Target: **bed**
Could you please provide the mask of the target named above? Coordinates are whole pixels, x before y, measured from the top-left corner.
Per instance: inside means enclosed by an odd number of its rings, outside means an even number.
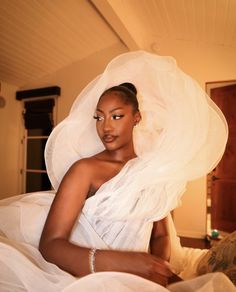
[[[140,279],[133,275],[120,275],[120,273],[101,273],[93,274],[79,280],[67,273],[61,270],[56,266],[45,261],[38,250],[38,246],[41,233],[51,203],[54,197],[54,191],[47,192],[37,192],[8,198],[0,201],[0,291],[69,291],[93,291],[92,287],[102,285],[108,281],[111,286],[111,277],[116,283],[116,288],[119,287],[119,279],[121,278],[128,283],[134,281],[136,286]],[[169,227],[171,231],[171,258],[170,262],[175,273],[185,280],[195,278],[198,274],[198,267],[199,263],[206,255],[209,250],[182,247],[173,222],[169,214]],[[234,287],[228,278],[220,275],[221,283],[225,282],[228,286],[227,291],[235,291]],[[143,285],[151,291],[152,282],[144,280],[151,283],[146,284],[142,281],[138,285]],[[180,291],[176,283],[172,286],[168,287],[172,291]],[[76,228],[73,229],[72,239],[76,237]],[[194,291],[212,291],[210,290],[197,290],[195,286]],[[134,290],[125,290],[125,288],[118,291],[136,291]],[[98,287],[96,291],[110,291],[108,290],[100,290]],[[154,286],[153,291],[163,291],[157,290]],[[222,290],[211,290],[214,291],[224,291]],[[215,281],[217,284],[218,278]]]

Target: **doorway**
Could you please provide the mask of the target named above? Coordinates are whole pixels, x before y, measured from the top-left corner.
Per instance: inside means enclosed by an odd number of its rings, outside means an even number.
[[[51,184],[47,174],[44,158],[44,149],[48,138],[55,124],[55,98],[35,98],[33,99],[22,100],[23,104],[24,135],[22,140],[24,156],[23,166],[21,171],[23,183],[22,184],[23,188],[22,192],[26,193],[38,191],[49,190],[51,189]]]
[[[236,228],[236,150],[236,81],[230,81],[226,82],[210,82],[206,84],[206,90],[209,95],[222,111],[227,121],[229,129],[229,136],[225,152],[221,160],[215,169],[208,175],[207,188],[207,207],[208,219],[210,219],[210,229],[216,229],[223,232],[233,232]]]

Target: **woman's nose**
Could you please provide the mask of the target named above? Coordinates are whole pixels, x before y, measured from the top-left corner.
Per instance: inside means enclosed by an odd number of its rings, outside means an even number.
[[[103,131],[106,132],[111,131],[113,127],[112,128],[112,123],[111,119],[105,119],[103,125]]]

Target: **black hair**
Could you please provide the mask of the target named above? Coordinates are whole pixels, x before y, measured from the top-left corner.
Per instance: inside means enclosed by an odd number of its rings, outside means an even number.
[[[104,91],[100,98],[106,94],[111,92],[115,91],[119,92],[120,96],[123,100],[125,104],[129,104],[132,105],[134,112],[140,111],[139,110],[139,105],[136,94],[137,94],[137,92],[136,88],[132,83],[126,82],[127,83],[123,83],[117,86],[114,86]]]

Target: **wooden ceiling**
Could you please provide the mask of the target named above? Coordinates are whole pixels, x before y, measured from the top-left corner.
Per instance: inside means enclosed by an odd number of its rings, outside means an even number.
[[[0,80],[20,87],[31,81],[56,71],[72,63],[83,59],[96,52],[121,42],[125,44],[128,50],[144,49],[155,51],[161,50],[162,43],[169,44],[173,41],[185,42],[235,50],[236,58],[236,0],[230,0],[66,0],[0,0]]]

